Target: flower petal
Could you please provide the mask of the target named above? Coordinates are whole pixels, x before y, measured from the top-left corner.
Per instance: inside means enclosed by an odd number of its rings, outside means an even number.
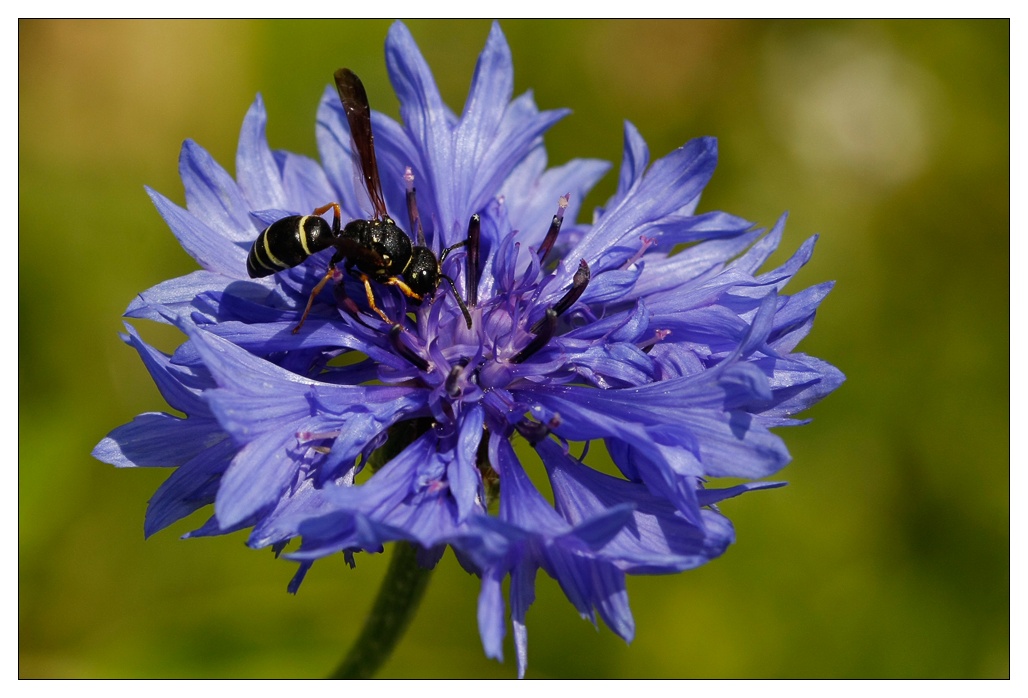
[[[239,449],[229,439],[225,439],[202,451],[194,458],[175,470],[158,488],[148,505],[144,525],[144,535],[149,537],[171,524],[214,502],[221,477]]]
[[[270,209],[275,208],[288,210],[290,206],[282,182],[281,172],[267,143],[266,136],[267,117],[262,97],[258,95],[246,114],[240,135],[236,159],[237,181],[245,196],[251,210]]]
[[[147,188],[146,190],[157,209],[183,247],[204,269],[231,277],[240,278],[245,267],[246,250],[229,239],[218,234],[206,224],[156,191]]]
[[[180,156],[179,169],[184,188],[188,210],[196,218],[205,222],[222,237],[232,242],[250,245],[258,232],[248,214],[248,205],[240,188],[227,172],[215,161],[207,151],[191,140],[186,140],[183,144]]]

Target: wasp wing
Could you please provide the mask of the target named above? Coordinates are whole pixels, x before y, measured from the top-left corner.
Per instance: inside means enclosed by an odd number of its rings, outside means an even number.
[[[377,164],[371,121],[371,112],[365,89],[359,77],[347,68],[337,70],[334,75],[338,93],[348,122],[355,151],[359,157],[362,179],[374,209],[374,215],[378,220],[388,216]]]

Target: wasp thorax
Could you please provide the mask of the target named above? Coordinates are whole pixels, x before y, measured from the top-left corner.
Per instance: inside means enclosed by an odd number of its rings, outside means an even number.
[[[366,273],[377,276],[389,276],[399,274],[407,267],[411,258],[412,244],[409,237],[389,217],[381,220],[355,220],[346,225],[343,231],[343,236],[349,238],[360,249],[368,251],[366,255],[356,255],[354,261],[357,267]]]

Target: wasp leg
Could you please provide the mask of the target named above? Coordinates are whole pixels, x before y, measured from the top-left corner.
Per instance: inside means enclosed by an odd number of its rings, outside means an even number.
[[[378,315],[378,317],[392,325],[398,324],[389,319],[375,303],[375,295],[371,288],[371,279],[366,273],[362,272],[357,275],[364,284],[364,289],[368,295],[368,304]],[[383,279],[381,283],[396,287],[402,291],[404,295],[415,300],[421,300],[421,296],[415,293],[398,277],[390,277],[387,279]]]
[[[369,328],[371,327],[361,319],[361,312],[355,301],[346,294],[345,283],[343,283],[341,278],[334,288],[334,294],[337,305],[342,307],[352,318],[362,325]],[[348,262],[347,262],[347,272],[354,273]]]
[[[371,284],[371,278],[366,274],[362,272],[356,276],[364,283],[366,291],[369,307],[381,317],[386,322],[393,325],[398,324],[389,318],[376,304]],[[395,286],[401,290],[408,297],[418,301],[423,301],[422,296],[413,291],[401,278],[393,276],[380,281],[384,284]]]
[[[415,292],[399,277],[393,276],[382,281],[383,284],[392,285],[398,288],[408,297],[418,301],[422,301],[423,297]]]
[[[371,286],[371,278],[366,274],[359,271],[356,275],[364,284],[367,298],[370,309],[377,313],[379,317],[388,324],[395,325],[399,324],[389,318],[377,305],[375,301],[373,290]]]
[[[335,267],[346,258],[348,268],[354,260],[361,260],[373,265],[384,266],[384,262],[379,254],[373,250],[361,247],[355,242],[347,238],[339,237],[340,209],[339,205],[334,202],[314,210],[316,215],[321,215],[331,209],[333,210],[333,233],[337,236],[333,243],[336,248],[336,252],[330,260],[326,273],[310,293],[305,309],[299,323],[292,330],[293,335],[298,333],[305,321],[312,307],[314,299],[323,289],[330,279],[341,281],[342,275]],[[354,302],[346,296],[344,291],[340,302],[351,315],[355,316],[360,312]],[[379,311],[379,315],[385,316]]]
[[[335,262],[330,263],[326,273],[314,288],[310,294],[304,311],[299,322],[292,330],[293,335],[298,333],[305,321],[312,307],[314,299],[331,279],[336,278],[340,276],[335,266]]]
[[[333,218],[332,229],[334,234],[338,237],[341,223],[341,211],[339,203],[332,202],[314,210],[313,215],[320,216],[330,210],[333,210]]]

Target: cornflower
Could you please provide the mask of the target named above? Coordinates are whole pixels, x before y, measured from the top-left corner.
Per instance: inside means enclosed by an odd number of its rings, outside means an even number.
[[[402,124],[375,112],[370,119],[387,214],[442,259],[440,288],[420,299],[390,277],[363,278],[350,259],[341,271],[329,267],[331,248],[262,278],[249,278],[246,255],[265,227],[286,217],[339,207],[343,220],[368,220],[366,192],[352,173],[363,164],[335,89],[326,90],[317,115],[320,163],[266,145],[264,106],[259,96],[244,119],[234,179],[194,142],[185,142],[179,164],[188,202],[184,209],[154,191],[148,193],[176,236],[203,269],[152,287],[129,305],[127,316],[175,324],[188,338],[170,358],[152,348],[128,325],[126,341],[137,350],[169,405],[186,417],[150,412],[111,432],[94,450],[95,457],[121,467],[175,466],[150,502],[144,523],[147,536],[210,504],[214,513],[190,538],[250,529],[249,546],[270,547],[301,565],[289,588],[294,593],[313,562],[328,555],[380,551],[391,541],[409,542],[420,566],[434,567],[448,545],[466,569],[482,578],[477,620],[486,655],[502,660],[506,607],[501,584],[509,577],[509,601],[519,677],[527,668],[527,617],[538,569],[553,577],[583,618],[602,620],[628,642],[636,632],[626,593],[626,575],[681,572],[720,556],[734,539],[734,528],[716,505],[725,498],[785,484],[765,481],[790,461],[785,445],[772,428],[801,424],[795,415],[837,388],[844,376],[826,362],[794,351],[832,285],[829,281],[787,296],[782,289],[813,252],[813,237],[776,270],[759,271],[781,240],[784,216],[768,231],[726,212],[695,212],[717,160],[716,140],[698,138],[652,163],[643,137],[627,123],[617,190],[588,224],[577,222],[581,201],[609,166],[586,158],[548,169],[542,136],[566,111],[539,111],[529,92],[513,99],[511,50],[495,24],[477,64],[467,103],[459,117],[444,105],[426,63],[405,26],[397,22],[385,42],[388,70],[400,102]],[[572,451],[575,442],[603,444],[613,466],[599,469]],[[713,487],[716,478],[738,478],[742,483]]]

